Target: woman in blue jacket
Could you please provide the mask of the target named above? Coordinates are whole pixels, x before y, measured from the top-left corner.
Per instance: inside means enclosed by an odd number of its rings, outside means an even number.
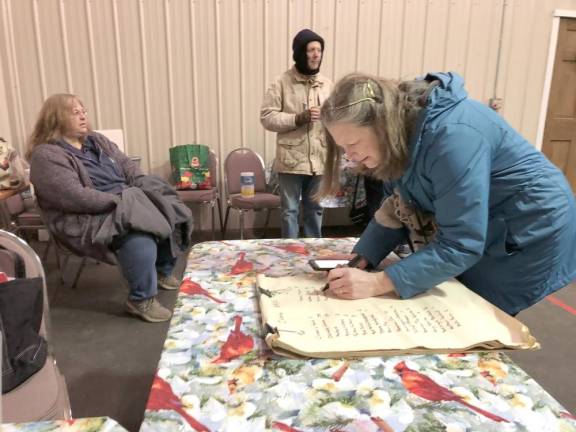
[[[490,108],[467,97],[462,78],[454,73],[427,74],[425,79],[400,83],[364,75],[349,75],[340,81],[322,108],[322,121],[329,133],[327,165],[320,195],[327,195],[337,189],[339,160],[342,152],[372,175],[388,182],[396,193],[385,201],[362,235],[353,252],[361,257],[359,267],[376,266],[398,245],[405,242],[406,227],[417,220],[410,231],[424,240],[424,246],[403,260],[387,267],[384,271],[371,273],[355,268],[336,268],[328,274],[330,292],[337,297],[351,299],[394,293],[405,299],[423,292],[452,277],[457,277],[462,283],[507,313],[514,315],[576,279],[576,206],[573,194],[562,173]]]

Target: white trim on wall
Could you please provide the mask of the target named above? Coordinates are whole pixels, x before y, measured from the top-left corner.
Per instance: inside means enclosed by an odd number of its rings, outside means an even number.
[[[554,67],[560,20],[562,18],[576,18],[576,10],[564,10],[556,9],[554,13],[550,35],[547,63],[541,103],[536,140],[535,145],[538,150],[542,149],[544,132],[549,99]]]

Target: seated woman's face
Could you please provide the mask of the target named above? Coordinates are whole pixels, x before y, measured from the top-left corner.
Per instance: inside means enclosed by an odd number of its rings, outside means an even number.
[[[327,126],[327,129],[336,144],[343,149],[348,159],[358,164],[361,164],[370,169],[377,167],[381,159],[380,155],[378,138],[372,127],[358,126],[348,123],[334,123]]]
[[[81,103],[80,101],[76,100],[72,106],[69,115],[68,129],[66,135],[72,137],[80,137],[85,136],[88,132],[88,122],[87,111]]]

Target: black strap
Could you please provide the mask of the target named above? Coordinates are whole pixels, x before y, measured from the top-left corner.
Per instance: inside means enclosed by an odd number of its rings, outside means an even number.
[[[355,208],[356,208],[356,201],[358,190],[360,175],[357,175],[356,178],[352,202],[352,207]]]

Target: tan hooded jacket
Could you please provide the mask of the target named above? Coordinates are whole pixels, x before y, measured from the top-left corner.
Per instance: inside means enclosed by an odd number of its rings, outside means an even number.
[[[312,175],[322,175],[326,156],[326,140],[322,124],[318,121],[313,122],[297,127],[295,120],[297,114],[311,107],[321,106],[332,90],[333,84],[329,79],[319,74],[312,76],[302,75],[293,67],[277,78],[266,91],[261,109],[260,118],[262,125],[269,131],[277,132],[277,148],[274,168],[276,172],[281,173]]]

